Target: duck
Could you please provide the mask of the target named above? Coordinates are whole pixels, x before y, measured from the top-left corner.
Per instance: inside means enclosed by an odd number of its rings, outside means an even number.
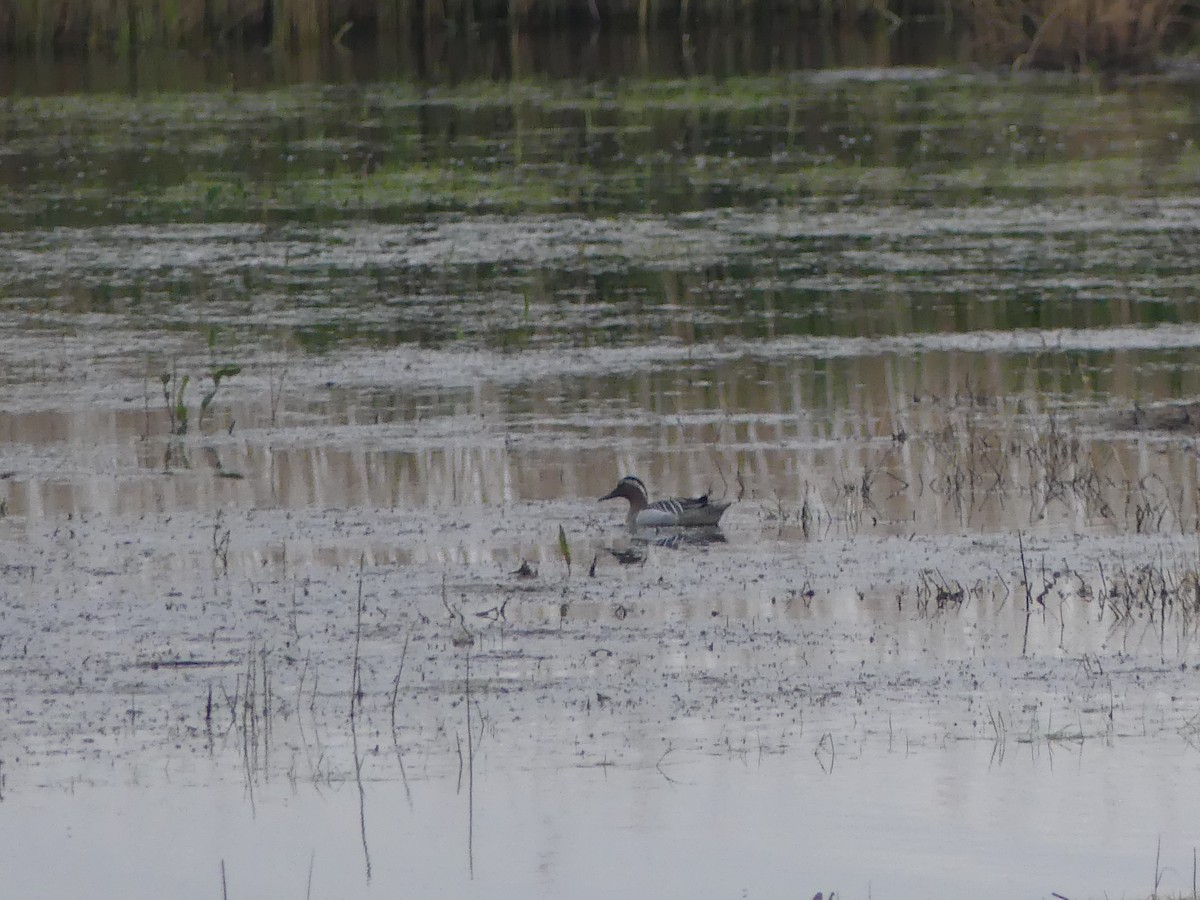
[[[612,491],[600,498],[598,502],[622,497],[630,502],[626,523],[629,529],[667,527],[695,527],[716,526],[727,508],[732,504],[728,501],[710,501],[708,494],[693,498],[670,498],[650,502],[648,492],[642,480],[636,476],[628,475],[621,479]]]

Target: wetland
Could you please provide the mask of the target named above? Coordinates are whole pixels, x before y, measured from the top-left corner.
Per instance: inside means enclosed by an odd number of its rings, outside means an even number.
[[[292,70],[250,57],[178,62],[158,74],[103,64],[61,80],[33,64],[0,101],[0,560],[0,837],[18,896],[595,896],[1144,896],[1193,890],[1200,758],[1200,415],[1200,266],[1200,79],[1184,68],[1133,78],[992,73],[921,54],[874,64],[869,46],[811,65],[681,53],[631,68],[629,47],[600,45],[572,73],[555,53],[451,79],[343,57]],[[626,473],[642,477],[654,495],[732,500],[717,541],[624,531],[624,509],[596,502]]]

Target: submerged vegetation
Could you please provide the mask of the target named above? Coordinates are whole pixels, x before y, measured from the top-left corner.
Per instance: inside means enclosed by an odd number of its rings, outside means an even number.
[[[794,34],[798,40],[812,33],[855,27],[890,36],[910,22],[936,18],[969,38],[982,62],[1011,64],[1015,67],[1143,69],[1153,66],[1170,45],[1183,43],[1195,27],[1195,9],[1184,0],[961,0],[944,4],[919,0],[791,0],[787,3],[735,3],[730,0],[679,0],[669,3],[634,0],[382,0],[370,4],[341,0],[246,0],[240,3],[159,3],[143,0],[109,4],[75,0],[53,3],[0,0],[0,44],[10,47],[126,51],[140,47],[183,46],[206,49],[242,45],[294,50],[305,47],[370,43],[394,48],[419,38],[444,40],[447,35],[485,30],[576,29],[584,32],[623,31],[646,34],[657,29],[677,29],[685,45],[691,32],[709,29]]]

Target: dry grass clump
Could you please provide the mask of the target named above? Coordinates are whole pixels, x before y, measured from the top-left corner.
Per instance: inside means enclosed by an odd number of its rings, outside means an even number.
[[[1014,68],[1095,68],[1121,70],[1143,70],[1153,67],[1163,52],[1170,36],[1182,23],[1189,0],[968,0],[977,45],[982,55],[1011,63]]]

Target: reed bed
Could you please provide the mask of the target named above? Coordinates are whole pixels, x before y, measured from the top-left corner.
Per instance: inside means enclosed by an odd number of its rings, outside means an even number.
[[[243,44],[292,49],[342,43],[349,39],[389,41],[400,35],[479,27],[629,29],[769,26],[801,34],[841,24],[892,31],[911,18],[935,16],[969,32],[981,61],[1017,67],[1143,69],[1154,65],[1172,39],[1195,29],[1198,7],[1187,0],[831,0],[595,0],[204,0],[0,0],[0,44],[9,48],[125,51],[141,46],[185,46],[204,49]]]
[[[1194,27],[1197,9],[1185,0],[969,0],[969,14],[973,25],[972,32],[981,56],[1009,63],[1015,68],[1090,68],[1138,70],[1154,67],[1172,37],[1183,32],[1186,14]]]

